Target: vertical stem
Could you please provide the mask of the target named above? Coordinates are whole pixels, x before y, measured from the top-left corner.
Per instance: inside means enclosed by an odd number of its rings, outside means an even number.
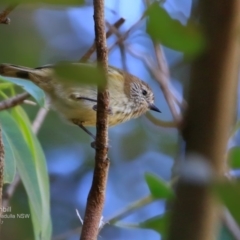
[[[189,107],[185,117],[185,126],[183,130],[183,135],[186,141],[186,153],[193,153],[203,156],[213,169],[214,175],[220,176],[224,173],[225,156],[228,139],[232,125],[236,98],[239,52],[239,36],[240,0],[230,0],[226,2],[225,0],[200,0],[200,16],[203,30],[205,34],[207,42],[207,46],[203,54],[193,63],[190,87],[189,100]],[[216,227],[219,220],[219,209],[207,185],[180,181],[177,187],[176,193],[177,197],[173,209],[173,216],[170,228],[170,240],[209,240],[216,239]]]
[[[109,97],[108,93],[107,86],[99,88],[98,86],[97,109],[97,123],[96,146],[95,165],[92,184],[88,197],[82,232],[80,239],[83,240],[93,240],[97,239],[101,217],[105,199],[105,195],[107,179],[109,164],[109,160],[107,155],[108,151],[108,113]],[[104,7],[104,0],[94,0],[94,10],[95,32],[95,39],[97,55],[98,64],[102,67],[105,73],[105,74],[107,80],[108,57],[107,53],[106,38],[105,30]]]

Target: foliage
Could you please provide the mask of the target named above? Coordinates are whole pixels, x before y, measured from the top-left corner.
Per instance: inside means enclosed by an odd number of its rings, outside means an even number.
[[[51,238],[50,200],[49,191],[49,185],[48,174],[46,166],[46,160],[41,146],[37,138],[33,132],[29,118],[21,106],[14,108],[9,112],[5,110],[0,112],[0,119],[3,136],[3,141],[5,152],[4,183],[11,183],[13,180],[17,171],[25,187],[28,197],[30,207],[35,239],[40,239],[40,235],[46,240]],[[8,80],[22,86],[26,90],[33,95],[36,100],[42,105],[44,101],[44,95],[41,89],[40,89],[33,84],[30,84],[26,81],[18,79],[13,79],[9,78],[5,79],[0,80]],[[8,88],[14,93],[12,84],[8,85]],[[1,91],[2,96],[6,97],[4,93]],[[0,83],[0,89],[2,85],[6,83]]]
[[[146,173],[145,176],[145,180],[148,186],[152,196],[155,199],[164,199],[169,200],[173,198],[174,194],[173,195],[173,191],[171,188],[165,181],[158,177],[152,174],[148,173]]]
[[[172,19],[166,11],[166,10],[158,5],[158,3],[153,3],[146,12],[149,18],[147,25],[147,31],[153,39],[158,41],[167,47],[175,50],[180,51],[188,55],[195,55],[203,51],[204,44],[204,38],[201,31],[197,26],[190,22],[185,26],[183,25],[177,20]]]
[[[167,235],[169,226],[170,218],[168,213],[165,213],[165,214],[157,216],[156,216],[145,221],[140,223],[139,226],[141,228],[145,229],[145,228],[154,230],[155,231],[159,233],[164,239]]]
[[[105,76],[104,78],[104,73],[101,68],[100,68],[95,65],[91,64],[82,64],[84,63],[79,64],[75,63],[76,64],[68,63],[60,63],[55,66],[55,72],[60,80],[65,83],[71,85],[69,84],[74,84],[78,83],[96,85],[100,86],[104,86],[106,81]]]
[[[0,81],[4,81],[13,83],[21,87],[29,93],[37,102],[41,107],[44,107],[45,105],[45,95],[43,91],[41,89],[31,82],[26,80],[16,78],[8,77],[1,77],[0,75]],[[1,84],[0,86],[1,88]]]

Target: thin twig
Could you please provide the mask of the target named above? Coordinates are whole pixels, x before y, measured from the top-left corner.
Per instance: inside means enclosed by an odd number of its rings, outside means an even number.
[[[105,220],[106,222],[107,223],[112,224],[112,225],[129,215],[134,211],[152,202],[153,202],[154,198],[153,200],[152,195],[150,195],[146,197],[140,199],[135,202],[132,203],[126,207],[121,210],[113,216]]]
[[[167,63],[166,58],[161,47],[159,43],[153,41],[155,52],[156,56],[159,69],[162,73],[163,74],[165,79],[167,80],[165,81],[169,81],[170,79],[170,75]]]
[[[117,39],[115,43],[112,43],[114,44],[110,47],[109,48],[109,52],[113,50],[113,48],[117,45],[119,45],[119,43],[124,41],[134,29],[138,26],[145,16],[145,13],[143,13],[143,14],[138,21],[129,28],[122,36],[122,37]]]
[[[9,24],[10,22],[10,18],[7,17],[10,13],[12,11],[16,8],[17,4],[12,4],[14,5],[9,5],[5,10],[0,13],[0,24]]]
[[[0,111],[3,110],[11,108],[20,104],[24,102],[24,100],[28,98],[30,95],[29,93],[25,92],[22,93],[15,96],[0,102]]]
[[[134,211],[154,201],[154,200],[151,195],[149,195],[134,202],[130,204],[126,207],[116,213],[112,216],[106,219],[104,219],[104,222],[113,225],[117,223],[117,222],[131,214]],[[60,240],[67,239],[73,235],[81,230],[81,227],[77,227],[77,228],[71,230],[54,237],[53,236],[53,240]]]
[[[7,186],[7,187],[3,194],[2,206],[6,208],[9,206],[9,202],[10,200],[13,196],[15,191],[21,180],[19,175],[20,174],[16,173],[14,180],[11,184]]]
[[[180,125],[182,121],[182,117],[180,112],[179,114],[177,109],[179,101],[176,101],[177,99],[174,94],[170,89],[171,82],[170,81],[170,75],[169,70],[165,56],[162,48],[160,44],[152,39],[152,41],[155,51],[155,53],[157,61],[157,67],[159,78],[156,78],[156,79],[160,85],[166,100],[168,104],[173,117],[178,126],[179,130],[180,129]],[[179,164],[179,157],[176,157],[172,170],[176,169]],[[179,141],[178,147],[180,148],[178,150],[180,151],[181,147],[180,147],[181,145]],[[175,176],[175,174],[173,170],[172,178],[176,177]],[[170,96],[169,92],[170,93],[172,94]],[[180,141],[180,137],[179,140]]]
[[[170,93],[169,88],[169,78],[170,80],[169,72],[165,57],[162,50],[160,45],[156,42],[152,41],[153,43],[156,55],[158,68],[158,73],[159,77],[156,78],[156,79],[160,85],[160,86],[167,101],[172,114],[176,122],[179,122],[181,117],[176,108],[175,99],[173,98],[173,94],[168,94]]]
[[[95,43],[95,41],[85,54],[81,57],[80,61],[82,61],[83,62],[88,60],[94,52],[96,48]],[[116,29],[120,27],[125,21],[125,19],[124,18],[120,18],[120,19],[113,24],[113,25]],[[113,33],[111,29],[109,29],[106,34],[106,38],[109,38]]]
[[[113,25],[111,25],[107,20],[106,22],[106,26],[107,26],[109,30],[108,31],[112,33],[110,34],[114,34],[119,38],[121,38],[121,35],[119,31],[118,32],[118,28]],[[106,35],[107,37],[107,34]]]
[[[37,134],[43,123],[43,122],[45,119],[48,113],[48,109],[44,108],[41,108],[38,112],[35,118],[35,119],[32,124],[32,129],[35,134]]]
[[[153,68],[154,64],[145,64],[147,65],[149,69],[153,74],[156,79],[159,83],[166,99],[167,101],[172,114],[175,121],[179,123],[181,120],[181,118],[179,114],[176,109],[176,104],[179,105],[179,101],[169,89],[169,84],[170,86],[169,79],[169,72],[165,57],[162,52],[157,43],[154,43],[154,44],[156,55],[158,65],[154,71]],[[121,36],[120,37],[118,31],[113,29],[114,33],[118,36],[117,40],[109,49],[110,52],[116,45],[120,45],[127,38],[129,34],[142,20],[145,16],[145,12],[144,12],[140,19],[127,31]],[[146,58],[142,59],[146,63]]]
[[[121,55],[122,63],[124,71],[127,71],[126,58],[126,54],[124,46],[123,41],[119,41],[119,46]],[[116,35],[118,39],[122,39],[122,35],[121,34],[115,26],[113,26],[109,23],[107,22],[109,21],[106,21],[106,25],[109,29],[110,30]]]
[[[29,100],[24,100],[23,103],[29,105],[33,106],[37,106],[37,103],[33,101]]]
[[[167,128],[177,128],[180,126],[174,121],[170,122],[166,121],[163,121],[154,117],[153,115],[148,112],[145,115],[146,118],[150,121],[156,126]]]
[[[141,58],[145,63],[151,72],[159,83],[166,99],[168,103],[170,109],[174,118],[177,123],[180,123],[180,117],[176,109],[176,107],[175,102],[179,105],[179,101],[170,90],[169,76],[169,72],[165,57],[157,44],[155,44],[155,48],[158,65],[159,66],[154,69],[152,68],[156,65],[154,63],[150,63],[144,56],[139,54],[137,55],[138,59],[141,55]],[[112,27],[112,31],[116,34],[118,38],[116,42],[109,48],[109,52],[110,51],[118,44],[120,45],[127,38],[129,34],[142,20],[145,16],[145,12],[141,17],[129,30],[125,32],[125,34],[121,36],[117,30]],[[170,124],[170,127],[176,127],[177,124]],[[154,117],[150,117],[148,114],[148,118],[152,121]],[[136,56],[135,52],[134,52],[130,49],[132,54]],[[162,121],[161,123],[160,121],[158,125],[162,125]],[[153,122],[157,122],[155,118]]]
[[[85,215],[83,224],[82,231],[80,238],[82,240],[93,240],[97,239],[99,228],[100,221],[102,217],[102,212],[104,204],[106,187],[109,165],[109,160],[107,155],[108,151],[108,122],[109,96],[107,86],[101,87],[103,88],[98,87],[97,104],[97,122],[96,147],[95,164],[92,185],[88,197]],[[105,29],[104,10],[104,0],[94,0],[94,12],[95,32],[95,36],[97,56],[98,63],[104,69],[105,76],[107,80],[108,59],[108,55],[107,50]]]

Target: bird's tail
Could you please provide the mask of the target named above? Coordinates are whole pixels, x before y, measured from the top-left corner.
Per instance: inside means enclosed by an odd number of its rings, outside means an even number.
[[[0,64],[0,75],[9,77],[13,77],[18,78],[30,80],[42,89],[46,91],[50,91],[52,87],[51,81],[52,77],[52,68],[50,67],[36,68],[36,69],[8,64]]]

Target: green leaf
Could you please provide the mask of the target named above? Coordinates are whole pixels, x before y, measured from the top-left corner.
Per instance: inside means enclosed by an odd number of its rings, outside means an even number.
[[[156,216],[145,221],[139,224],[139,228],[150,229],[151,229],[157,232],[163,236],[165,239],[168,232],[169,225],[170,219],[170,217],[168,213],[164,213],[166,214]]]
[[[165,46],[175,50],[180,51],[184,53],[189,55],[193,55],[197,54],[203,50],[205,43],[204,37],[203,37],[202,33],[199,28],[191,23],[189,23],[185,26],[183,25],[177,20],[172,19],[166,11],[156,3],[154,3],[147,9],[147,15],[149,18],[147,24],[147,31],[151,37],[155,40],[159,41]]]
[[[155,175],[154,175],[150,173],[146,173],[145,176],[145,180],[153,197],[153,198],[160,199],[172,199],[174,195],[172,190],[166,182],[160,178]]]
[[[46,164],[46,160],[43,151],[39,142],[36,136],[32,131],[31,124],[24,110],[19,106],[12,109],[12,115],[16,121],[29,148],[31,154],[31,158],[24,158],[20,160],[17,164],[17,168],[21,178],[23,182],[28,195],[31,212],[31,217],[33,224],[35,239],[42,239],[47,240],[51,239],[51,230],[52,228],[50,216],[50,206],[49,185],[49,181],[47,169]]]
[[[234,169],[239,169],[240,167],[240,147],[234,147],[230,149],[229,154],[229,163],[231,168]]]
[[[7,81],[15,84],[21,87],[29,93],[38,103],[41,107],[45,106],[45,95],[42,89],[41,89],[33,83],[27,80],[20,79],[16,78],[8,77],[4,77],[0,76],[0,80],[3,81]]]
[[[2,90],[11,88],[13,85],[12,83],[4,83],[6,82],[2,83],[1,81],[0,86],[1,91]]]
[[[106,84],[106,79],[105,79],[103,70],[95,65],[91,64],[75,63],[60,63],[62,64],[57,64],[55,67],[55,72],[62,82],[73,84],[79,83],[80,84],[90,84],[94,85],[103,86]]]
[[[6,182],[10,182],[14,179],[16,168],[16,164],[18,168],[18,166],[21,162],[25,160],[27,161],[31,159],[32,157],[28,147],[23,137],[21,132],[18,127],[15,121],[7,111],[1,111],[0,114],[0,122],[2,127],[3,135],[3,141],[5,149],[5,167],[7,172],[3,174]],[[30,166],[25,166],[27,171],[31,173],[32,169],[32,166],[28,165]],[[34,195],[33,196],[34,200],[36,199]],[[34,176],[32,179],[34,183]]]
[[[239,209],[240,189],[240,182],[231,183],[227,182],[223,182],[225,183],[214,184],[213,189],[214,191],[223,203],[228,209],[239,225],[240,223],[240,213]]]
[[[20,131],[16,130],[16,126],[12,125],[12,120],[7,113],[1,111],[0,114],[0,120],[2,131],[2,136],[5,154],[4,159],[4,183],[11,183],[14,179],[16,171],[16,160],[17,162],[19,158],[21,158],[25,156],[29,156],[29,151],[27,146],[23,140],[22,135]]]
[[[32,3],[30,4],[35,3],[42,3],[58,5],[58,4],[61,5],[80,5],[85,3],[85,1],[83,0],[0,0],[3,2],[1,3],[10,4],[17,4]]]

